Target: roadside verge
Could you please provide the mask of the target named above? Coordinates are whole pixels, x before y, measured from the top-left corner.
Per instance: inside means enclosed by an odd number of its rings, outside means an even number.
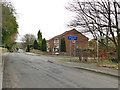
[[[9,52],[6,52],[2,53],[1,51],[0,56],[0,89],[2,89],[2,85],[3,77],[4,63],[5,58],[9,55]]]
[[[95,65],[92,65],[84,63],[80,63],[70,62],[58,60],[49,60],[48,62],[54,63],[60,65],[72,67],[74,68],[81,69],[94,72],[103,74],[112,76],[116,77],[120,77],[119,73],[118,75],[118,70],[116,70],[109,68],[103,67],[99,67]]]

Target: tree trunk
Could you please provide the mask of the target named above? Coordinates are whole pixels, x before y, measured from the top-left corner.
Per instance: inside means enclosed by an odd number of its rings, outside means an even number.
[[[118,42],[117,53],[118,63],[120,60],[120,35],[119,34],[117,40]]]
[[[120,29],[118,25],[118,18],[117,5],[116,7],[117,2],[114,2],[115,15],[116,26],[117,28],[116,27],[117,31],[117,39],[116,37],[117,45],[117,53],[118,63],[120,60]],[[118,9],[120,9],[119,7]]]

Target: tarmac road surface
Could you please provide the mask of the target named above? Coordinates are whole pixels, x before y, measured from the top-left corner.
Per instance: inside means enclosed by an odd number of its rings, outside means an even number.
[[[3,78],[3,88],[118,88],[118,78],[110,76],[92,72],[74,68],[70,67],[67,67],[63,66],[48,62],[48,60],[53,59],[64,58],[61,56],[56,56],[34,55],[28,55],[24,53],[10,53],[8,57],[6,58],[5,62]]]

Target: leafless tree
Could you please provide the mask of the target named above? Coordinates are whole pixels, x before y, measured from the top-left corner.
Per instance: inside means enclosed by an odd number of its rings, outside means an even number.
[[[84,2],[80,2],[80,0],[73,0],[73,2],[69,2],[68,5],[67,7],[66,5],[66,9],[75,13],[76,15],[74,19],[72,20],[71,21],[69,25],[67,26],[78,27],[82,27],[86,29],[79,30],[83,33],[87,33],[90,34],[95,38],[93,39],[97,39],[100,36],[102,36],[112,41],[114,44],[116,48],[116,50],[118,54],[118,58],[120,61],[120,27],[118,25],[118,20],[120,20],[120,18],[118,18],[118,16],[120,13],[118,13],[118,9],[120,9],[120,4],[115,0],[110,1],[108,0],[95,1],[91,2],[90,1]],[[99,42],[106,46],[106,43],[103,42],[103,40],[99,40]],[[117,41],[116,39],[117,36]]]
[[[35,36],[32,34],[25,34],[23,38],[22,37],[23,45],[24,49],[27,45],[32,44],[33,44],[34,40],[36,40]]]

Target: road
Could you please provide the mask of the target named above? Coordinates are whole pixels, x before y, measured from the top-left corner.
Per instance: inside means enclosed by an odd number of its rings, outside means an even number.
[[[79,69],[70,67],[67,67],[63,66],[48,62],[48,60],[53,59],[64,58],[61,56],[52,56],[38,55],[40,56],[34,55],[28,55],[24,53],[10,53],[8,57],[6,58],[5,63],[4,73],[3,80],[3,88],[117,88],[118,86],[118,78],[110,76],[92,72]]]

